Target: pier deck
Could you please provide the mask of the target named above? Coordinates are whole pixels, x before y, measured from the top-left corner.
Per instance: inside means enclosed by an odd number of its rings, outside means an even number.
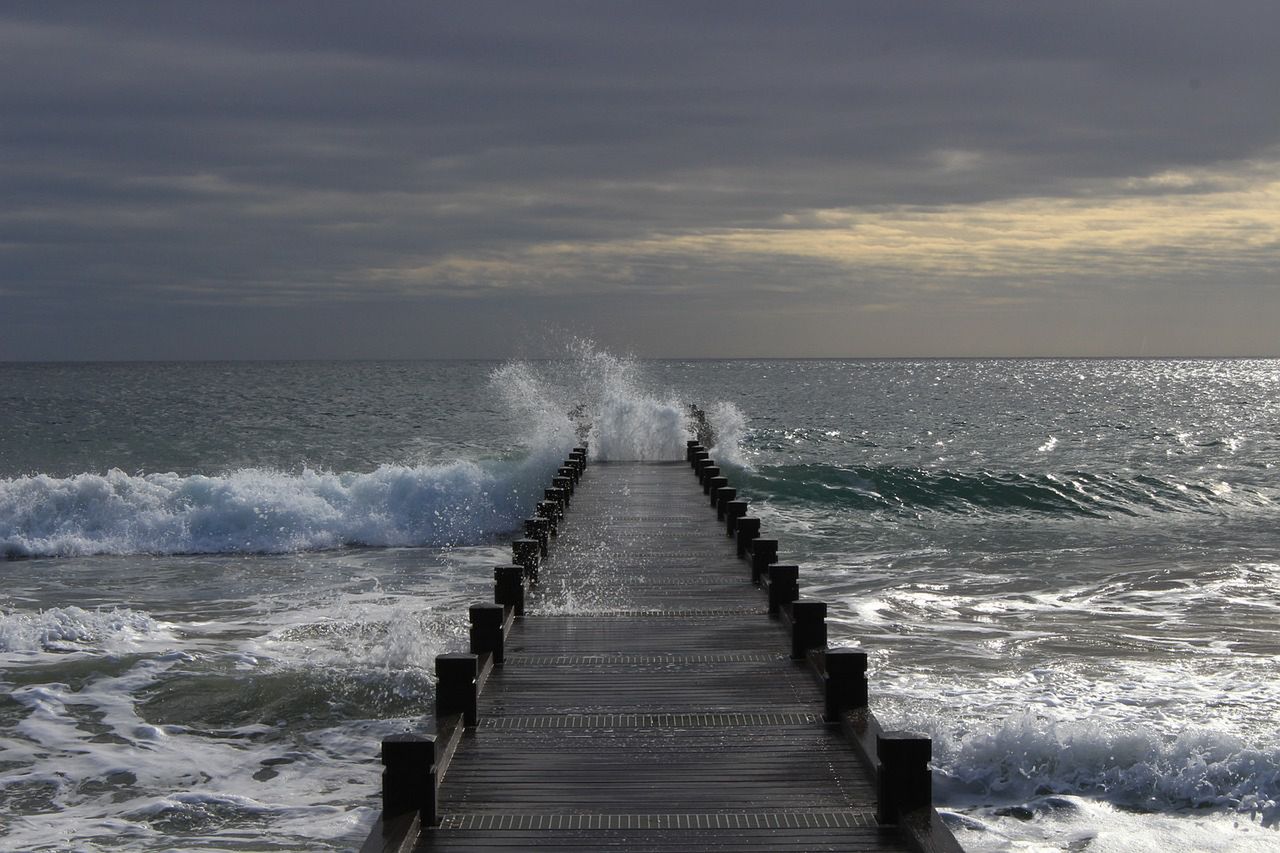
[[[581,474],[563,527],[540,567],[540,585],[529,588],[525,616],[508,620],[503,665],[489,668],[479,693],[476,725],[454,734],[446,770],[438,782],[438,825],[416,827],[410,838],[386,848],[421,851],[550,850],[876,851],[959,850],[930,808],[916,834],[877,821],[875,763],[856,750],[856,719],[824,723],[824,696],[809,660],[793,660],[789,620],[768,614],[768,603],[687,464],[594,463]]]

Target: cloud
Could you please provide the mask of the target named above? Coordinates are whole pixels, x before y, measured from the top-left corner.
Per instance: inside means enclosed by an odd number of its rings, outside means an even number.
[[[384,3],[360,12],[344,3],[76,3],[11,5],[0,11],[0,291],[13,322],[81,322],[67,306],[129,307],[161,324],[198,305],[246,313],[274,307],[458,300],[453,312],[493,310],[498,300],[664,299],[672,319],[730,296],[773,311],[925,311],[926,303],[1052,305],[1088,293],[1102,304],[1161,295],[1216,276],[1241,312],[1273,284],[1279,113],[1271,107],[1280,61],[1269,36],[1280,26],[1280,6],[1241,0],[1229,3],[961,4],[694,3]],[[9,336],[0,357],[57,357],[57,347]],[[612,318],[605,325],[622,337],[643,335]]]

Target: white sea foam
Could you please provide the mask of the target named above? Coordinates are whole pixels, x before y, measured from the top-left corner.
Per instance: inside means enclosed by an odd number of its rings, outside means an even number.
[[[1156,814],[1136,812],[1080,797],[1052,796],[1037,799],[1020,808],[988,810],[961,818],[956,835],[966,853],[1024,853],[1028,851],[1087,851],[1091,853],[1274,853],[1280,846],[1276,831],[1233,814],[1192,812]]]
[[[16,612],[0,613],[0,652],[20,652],[47,651],[68,652],[101,650],[116,653],[133,650],[145,644],[170,641],[175,637],[170,624],[157,621],[148,614],[125,608],[90,611],[74,605],[31,612]]]
[[[589,341],[573,340],[564,359],[546,363],[511,362],[496,370],[493,378],[508,402],[539,434],[562,438],[567,431],[581,429],[580,436],[589,442],[593,458],[611,461],[674,461],[683,459],[687,441],[694,437],[694,426],[690,421],[689,404],[697,401],[681,399],[675,392],[660,392],[648,386],[637,361],[601,350]],[[714,400],[703,407],[718,437],[714,450],[721,459],[740,462],[739,442],[744,432],[745,418],[732,404]]]
[[[129,474],[119,469],[61,477],[38,475],[0,480],[0,554],[12,557],[91,554],[274,553],[335,548],[344,545],[394,546],[474,544],[515,528],[539,498],[548,473],[584,432],[596,458],[611,460],[679,460],[692,433],[684,401],[646,390],[637,363],[579,341],[572,344],[567,360],[549,363],[510,362],[494,372],[490,380],[510,419],[523,426],[524,459],[478,463],[464,460],[443,464],[385,464],[370,472],[286,471],[250,468],[214,476],[161,473]],[[735,460],[744,418],[731,404],[717,403],[707,409],[720,437],[716,451],[725,460]]]
[[[174,676],[187,659],[143,660],[117,676],[101,676],[78,687],[57,683],[19,687],[10,694],[26,715],[12,730],[0,734],[0,751],[17,764],[0,772],[0,789],[29,798],[28,808],[6,815],[5,849],[116,850],[123,839],[155,849],[173,849],[175,832],[187,840],[179,845],[227,849],[218,832],[228,825],[259,832],[267,823],[275,841],[299,849],[331,848],[330,839],[344,837],[368,820],[364,810],[345,806],[357,802],[369,786],[351,783],[367,769],[358,759],[363,753],[351,739],[357,736],[364,747],[403,725],[402,720],[366,725],[363,730],[319,729],[287,739],[270,726],[250,725],[219,732],[217,736],[181,725],[150,723],[141,708],[148,689]]]
[[[1028,674],[1019,684],[996,678],[984,686],[943,683],[933,678],[930,691],[921,684],[881,703],[881,714],[894,725],[923,731],[933,738],[935,781],[939,799],[950,807],[1025,803],[1046,795],[1083,795],[1122,807],[1158,811],[1209,809],[1237,813],[1272,827],[1280,823],[1280,751],[1264,730],[1258,740],[1230,732],[1227,720],[1220,727],[1208,711],[1200,722],[1187,722],[1186,697],[1166,695],[1169,690],[1153,688],[1144,696],[1135,684],[1114,683],[1106,693],[1090,692],[1088,682],[1046,671]],[[1241,702],[1254,702],[1253,696],[1239,696]]]
[[[489,471],[469,461],[437,466],[383,466],[370,473],[284,472],[248,468],[222,476],[182,476],[172,473],[131,475],[119,470],[61,478],[42,475],[0,481],[0,552],[13,556],[155,553],[283,552],[355,544],[386,546],[473,542],[515,526],[522,507],[532,504],[534,489],[529,465]]]

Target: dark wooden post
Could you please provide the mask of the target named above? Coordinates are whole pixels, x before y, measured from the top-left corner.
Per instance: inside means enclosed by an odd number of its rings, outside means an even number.
[[[825,655],[825,719],[829,722],[839,721],[841,714],[847,710],[865,708],[868,703],[868,684],[866,675],[868,659],[866,651],[850,648],[828,649]]]
[[[692,466],[697,458],[699,453],[706,452],[706,448],[699,444],[696,443],[687,449],[687,458],[691,465]]]
[[[431,826],[438,822],[436,798],[437,774],[434,736],[405,733],[387,736],[381,744],[381,761],[384,767],[382,778],[382,807],[384,820],[414,810],[418,811],[422,825]]]
[[[556,516],[558,520],[565,517],[566,496],[563,490],[558,488],[549,488],[544,490],[544,497],[546,501],[554,502],[556,506]]]
[[[504,661],[504,638],[503,625],[505,614],[503,605],[483,603],[473,605],[469,608],[470,628],[470,652],[478,657],[487,654],[492,654],[494,666],[502,665]]]
[[[573,448],[572,453],[579,455],[584,460],[584,465],[588,455],[589,446],[584,444],[583,446],[578,446]]]
[[[549,553],[549,526],[545,518],[529,518],[524,520],[525,537],[538,541],[540,548],[540,555],[546,557]]]
[[[695,450],[701,447],[697,440],[688,440],[686,444],[686,461],[692,461],[693,454]]]
[[[746,515],[749,503],[747,500],[732,500],[726,503],[725,508],[726,535],[733,536],[736,531],[736,522],[738,518]]]
[[[762,572],[773,563],[777,561],[778,540],[757,538],[750,542],[751,558],[752,569],[751,574],[752,584],[760,585]]]
[[[721,467],[714,465],[709,465],[703,468],[700,478],[700,481],[703,486],[704,494],[709,494],[709,480],[721,476]]]
[[[705,465],[710,458],[709,452],[705,450],[696,450],[693,456],[692,463],[695,472],[700,472],[702,466]]]
[[[825,621],[827,606],[826,602],[809,599],[800,599],[792,602],[791,610],[792,620],[792,643],[791,658],[799,660],[803,660],[810,649],[825,648],[827,640],[827,631]]]
[[[759,536],[761,523],[759,518],[744,516],[737,518],[735,525],[736,544],[738,557],[742,558],[746,556],[748,543]]]
[[[775,615],[779,613],[782,605],[791,603],[798,599],[798,566],[792,565],[772,565],[769,569],[769,613]]]
[[[701,484],[703,480],[704,472],[707,468],[716,465],[710,457],[699,454],[694,463],[694,468],[695,474]]]
[[[932,803],[931,774],[928,765],[931,758],[931,739],[917,733],[901,731],[893,731],[877,734],[877,753],[879,764],[877,776],[878,796],[877,821],[886,824],[898,823],[903,813],[917,809],[930,807]]]
[[[528,539],[519,539],[512,542],[513,556],[513,562],[524,567],[525,575],[531,583],[537,584],[540,559],[540,545],[536,540]]]
[[[467,653],[439,654],[434,661],[437,678],[435,711],[437,720],[456,714],[461,714],[465,726],[474,727],[477,723],[477,686],[478,660],[476,655]]]
[[[494,599],[496,603],[505,607],[511,607],[516,616],[522,616],[524,612],[524,567],[520,565],[504,565],[495,567],[494,571],[495,583],[495,590]]]
[[[567,508],[570,504],[570,500],[573,489],[572,485],[573,481],[571,477],[561,476],[556,476],[551,479],[552,488],[561,490],[563,503]]]
[[[716,493],[717,489],[727,487],[728,485],[728,478],[718,474],[715,476],[707,478],[704,482],[704,494],[711,495],[711,505],[714,506]]]
[[[546,500],[538,502],[536,509],[536,513],[538,517],[547,521],[548,529],[550,536],[557,536],[557,504],[553,501]]]
[[[736,489],[732,488],[722,487],[713,492],[713,496],[712,501],[717,510],[717,519],[722,521],[725,517],[727,504],[736,498]]]
[[[576,468],[571,466],[560,466],[557,470],[557,479],[564,478],[567,482],[568,488],[571,493],[575,491],[578,477]]]

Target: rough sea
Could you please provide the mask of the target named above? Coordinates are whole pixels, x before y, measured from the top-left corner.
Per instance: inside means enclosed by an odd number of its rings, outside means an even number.
[[[0,720],[0,850],[343,850],[359,846],[376,814],[379,740],[431,713],[433,655],[465,646],[465,605],[491,596],[491,565],[509,562],[509,543],[550,469],[576,441],[567,410],[583,403],[599,459],[683,458],[689,402],[706,409],[719,436],[715,455],[788,559],[800,562],[803,593],[830,602],[832,643],[870,651],[872,707],[885,724],[933,736],[935,798],[968,851],[1280,851],[1280,361],[1066,360],[631,361],[580,343],[559,360],[519,362],[0,364]]]

